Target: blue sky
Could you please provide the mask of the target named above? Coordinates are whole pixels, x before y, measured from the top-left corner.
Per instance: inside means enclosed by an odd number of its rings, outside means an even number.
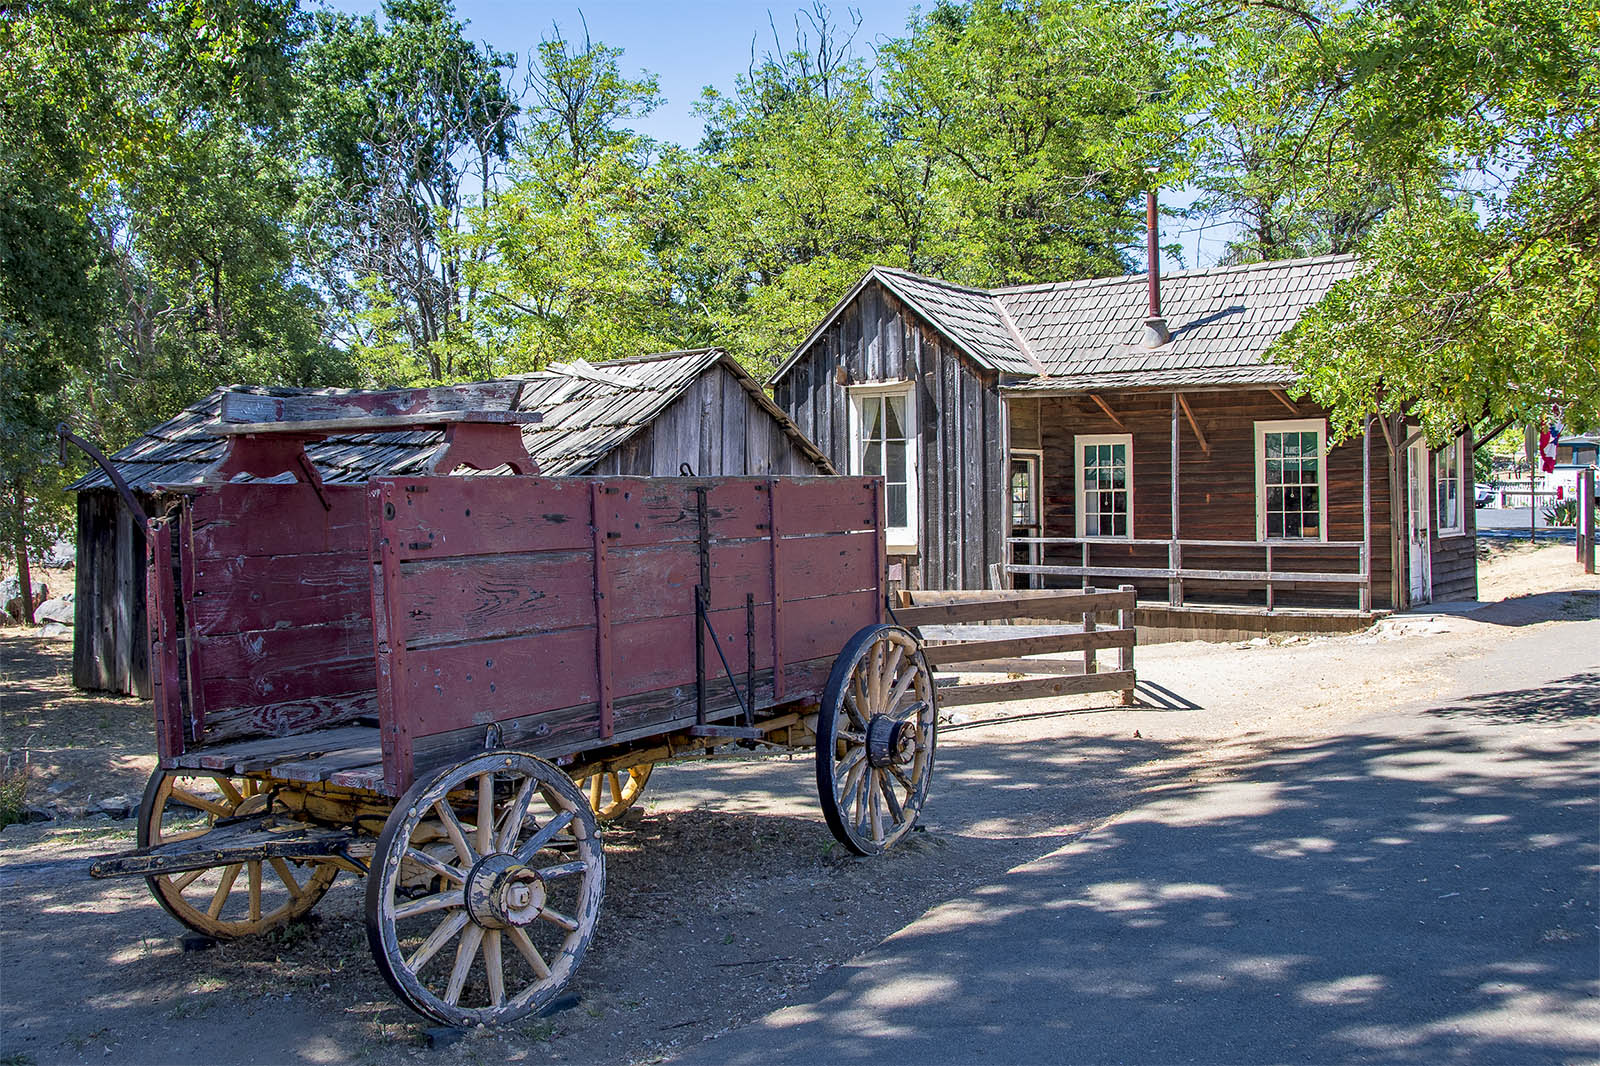
[[[700,140],[702,126],[691,110],[707,85],[727,91],[750,63],[753,42],[757,57],[772,49],[774,24],[784,47],[793,45],[797,14],[805,31],[815,39],[798,1],[789,6],[769,6],[728,0],[681,0],[677,3],[624,0],[590,4],[533,0],[454,0],[458,16],[466,23],[467,37],[526,58],[530,50],[557,27],[569,41],[582,36],[586,22],[591,39],[623,50],[622,68],[631,77],[645,70],[657,75],[664,105],[635,124],[641,134],[691,147]],[[908,18],[922,5],[895,1],[828,5],[833,19],[848,25],[847,10],[859,13],[862,23],[854,41],[857,52],[871,60],[874,44],[903,34]],[[1165,219],[1162,241],[1182,241],[1188,266],[1209,266],[1221,252],[1226,229],[1197,232],[1198,222]],[[325,0],[330,7],[359,14],[375,13],[380,0]],[[1180,192],[1164,202],[1186,202]],[[1179,264],[1166,259],[1162,269],[1175,269]]]

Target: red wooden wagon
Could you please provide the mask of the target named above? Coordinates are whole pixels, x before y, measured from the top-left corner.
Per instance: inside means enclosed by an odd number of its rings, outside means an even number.
[[[815,749],[821,808],[835,836],[862,855],[883,850],[910,830],[925,799],[934,755],[936,710],[931,673],[912,633],[884,622],[882,481],[848,477],[544,478],[533,474],[512,413],[440,409],[440,393],[418,390],[367,403],[357,417],[304,404],[259,413],[226,404],[220,432],[231,445],[208,484],[186,487],[149,527],[149,618],[160,762],[140,805],[138,851],[98,863],[95,876],[144,875],[162,906],[189,928],[218,938],[255,934],[309,911],[343,869],[365,875],[370,949],[395,993],[417,1012],[456,1026],[506,1021],[548,1005],[578,967],[598,918],[605,872],[599,824],[635,800],[654,761],[725,744]],[[322,484],[302,445],[330,431],[446,430],[445,446],[430,470],[353,485]],[[447,476],[458,465],[491,470],[508,463],[513,476]],[[242,472],[282,482],[228,481]]]

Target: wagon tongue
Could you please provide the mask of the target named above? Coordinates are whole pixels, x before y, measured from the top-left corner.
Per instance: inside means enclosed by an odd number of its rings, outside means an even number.
[[[108,878],[162,874],[209,868],[221,865],[274,859],[347,858],[347,849],[355,838],[353,832],[285,821],[268,813],[223,821],[202,835],[103,859],[90,866],[91,877]]]

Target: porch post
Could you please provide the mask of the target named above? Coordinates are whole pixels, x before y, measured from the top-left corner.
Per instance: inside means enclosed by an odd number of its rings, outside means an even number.
[[[1169,580],[1169,604],[1175,607],[1181,605],[1183,598],[1182,580],[1176,572],[1182,567],[1182,552],[1178,542],[1180,533],[1179,452],[1180,445],[1178,392],[1174,391],[1171,396],[1170,443],[1170,520],[1169,569],[1173,572]]]
[[[1000,468],[1001,476],[998,491],[999,506],[1001,513],[1002,529],[1000,558],[995,562],[998,567],[998,581],[991,582],[997,589],[1011,589],[1016,586],[1010,569],[1013,559],[1011,539],[1014,535],[1010,490],[1012,442],[1009,402],[1004,394],[999,394],[999,429],[1001,456]],[[1042,501],[1035,501],[1039,507],[1041,516],[1043,512]]]
[[[1370,414],[1364,421],[1362,466],[1363,484],[1363,517],[1361,558],[1360,563],[1363,580],[1359,588],[1358,607],[1361,613],[1368,613],[1371,607],[1372,585],[1372,520],[1371,465],[1370,456],[1371,450],[1372,418]]]

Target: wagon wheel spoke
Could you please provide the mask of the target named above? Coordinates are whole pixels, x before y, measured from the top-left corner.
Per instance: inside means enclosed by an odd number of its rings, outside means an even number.
[[[261,917],[262,895],[262,865],[260,861],[250,861],[248,865],[249,897],[249,920],[253,922],[259,921]]]
[[[171,791],[171,798],[192,808],[209,813],[217,817],[230,817],[234,809],[217,802],[197,795],[191,792],[174,787]]]
[[[288,865],[282,858],[274,857],[269,860],[274,871],[293,897],[300,897],[304,891],[299,881],[295,878]]]
[[[528,963],[530,967],[538,978],[543,979],[550,977],[552,971],[524,929],[513,927],[507,931],[513,944]]]
[[[576,861],[544,868],[538,871],[540,878],[545,881],[549,881],[586,872],[588,868],[588,863],[581,861]]]
[[[534,789],[534,780],[528,779],[522,784],[508,808],[496,842],[494,850],[503,852],[511,849],[525,823]]]
[[[467,926],[457,946],[456,957],[444,995],[445,1003],[454,1006],[458,1003],[472,965],[475,960],[484,935],[484,929],[474,924]]]
[[[224,868],[222,880],[214,894],[206,912],[210,918],[215,919],[219,917],[240,871],[242,865],[235,863]]]
[[[468,842],[465,830],[446,796],[435,802],[432,807],[439,815],[440,822],[447,836],[457,852],[462,864],[469,867],[479,858]]]
[[[533,857],[550,843],[559,833],[570,825],[574,817],[573,812],[563,811],[554,817],[514,853],[518,861],[526,864],[532,861]]]
[[[418,971],[437,954],[439,950],[463,928],[470,920],[468,914],[463,910],[450,915],[441,922],[406,961],[406,965],[413,971]]]
[[[450,890],[417,899],[395,908],[394,913],[397,920],[438,910],[461,907],[465,905],[464,893],[460,890]]]
[[[903,823],[905,818],[900,802],[896,796],[893,783],[885,776],[880,783],[881,790],[890,815],[896,825]]]
[[[506,998],[505,994],[504,969],[501,949],[502,945],[501,931],[497,929],[487,929],[484,934],[482,952],[489,989],[491,1005],[498,1008],[504,1005]]]
[[[494,775],[490,773],[478,775],[478,799],[475,825],[474,844],[478,855],[485,855],[494,851]]]
[[[212,779],[234,807],[236,807],[243,802],[244,796],[226,777],[213,777]],[[247,778],[247,788],[249,783]]]
[[[538,917],[541,920],[570,932],[575,931],[580,927],[575,919],[549,907],[545,907],[540,910]]]
[[[408,847],[404,853],[404,859],[426,869],[440,877],[454,881],[459,884],[465,884],[466,872],[461,869],[450,866],[431,855],[414,847]]]

